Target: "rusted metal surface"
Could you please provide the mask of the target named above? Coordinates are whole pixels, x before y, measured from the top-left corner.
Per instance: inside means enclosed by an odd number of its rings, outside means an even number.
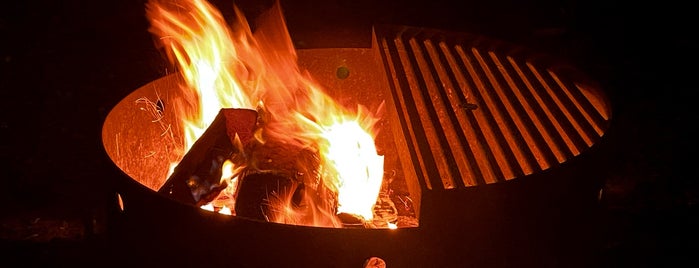
[[[588,149],[603,136],[611,116],[607,98],[597,86],[571,66],[552,61],[549,57],[529,52],[522,48],[474,35],[402,26],[378,26],[374,32],[374,46],[383,64],[391,95],[389,107],[393,113],[393,129],[400,149],[403,166],[408,168],[422,188],[433,190],[454,189],[505,181],[543,171],[566,161]]]
[[[181,129],[181,124],[174,111],[176,100],[184,96],[179,86],[181,78],[176,75],[168,75],[145,85],[130,94],[111,110],[103,125],[102,132],[102,140],[105,150],[114,163],[131,178],[151,189],[157,191],[165,182],[171,163],[182,158],[183,136],[175,130]]]

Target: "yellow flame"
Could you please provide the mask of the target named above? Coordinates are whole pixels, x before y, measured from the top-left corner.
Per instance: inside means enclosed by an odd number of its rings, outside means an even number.
[[[229,159],[225,160],[222,166],[221,182],[225,180],[230,181],[234,176],[236,172],[235,171],[235,164],[231,161]]]
[[[212,211],[212,212],[216,210],[215,209],[213,205],[214,204],[205,204],[207,205],[202,205],[200,208],[205,210]]]
[[[232,208],[236,207],[235,206],[235,195],[238,184],[238,177],[235,175],[239,173],[240,168],[235,166],[233,162],[227,159],[224,162],[222,166],[222,173],[220,181],[222,182],[226,182],[227,186],[226,188],[222,190],[218,197],[212,202],[212,206],[219,209],[217,211],[222,214],[233,215],[234,213]]]
[[[332,177],[337,180],[333,182],[338,189],[338,213],[348,213],[361,216],[366,220],[373,220],[373,207],[377,199],[383,178],[383,156],[377,155],[374,140],[356,121],[339,122],[323,131],[323,136],[328,142],[325,153],[326,158],[335,169],[336,175]]]
[[[159,38],[168,57],[179,69],[185,83],[182,87],[186,95],[177,111],[182,122],[185,139],[184,154],[201,135],[222,108],[264,108],[265,119],[264,130],[255,134],[259,141],[274,140],[303,149],[311,148],[320,154],[323,184],[337,195],[338,203],[337,211],[358,215],[369,221],[372,217],[372,208],[377,198],[383,174],[383,157],[376,154],[373,131],[377,118],[363,111],[362,107],[353,112],[336,103],[309,74],[298,66],[296,54],[278,2],[267,12],[261,15],[254,35],[243,15],[234,5],[235,20],[229,28],[218,10],[205,0],[184,0],[180,1],[150,0],[147,6],[147,16],[151,23],[150,31]],[[230,200],[223,202],[227,208],[233,208],[237,182],[228,182],[229,187],[220,195]],[[327,211],[313,215],[327,214],[333,208],[321,208]],[[286,209],[279,209],[281,214],[292,214]],[[235,181],[234,172],[226,179]],[[306,215],[294,218],[307,219]],[[315,224],[321,221],[312,217]]]
[[[272,222],[297,225],[302,225],[324,227],[342,227],[342,222],[334,214],[334,210],[330,200],[319,200],[313,196],[308,191],[304,191],[304,197],[301,204],[295,204],[291,201],[293,194],[297,189],[298,185],[294,185],[286,189],[277,189],[271,192],[267,200],[267,209],[263,212],[268,221]]]
[[[396,223],[387,222],[388,229],[390,229],[394,230],[398,228],[398,227]]]
[[[151,23],[150,31],[159,37],[170,60],[178,65],[180,72],[186,81],[187,95],[185,101],[197,101],[193,103],[186,103],[181,109],[185,133],[185,152],[191,147],[217,115],[221,108],[253,108],[252,102],[241,81],[245,77],[242,71],[234,72],[234,70],[245,70],[244,62],[240,61],[239,50],[251,47],[248,43],[252,41],[252,34],[249,28],[243,28],[234,35],[226,26],[223,16],[210,4],[203,0],[193,0],[189,1],[150,1],[147,6],[147,15]],[[241,13],[236,9],[240,25],[247,25]],[[187,111],[187,104],[192,107]]]
[[[224,206],[217,212],[221,213],[219,214],[232,215],[232,213],[231,209],[226,206]]]

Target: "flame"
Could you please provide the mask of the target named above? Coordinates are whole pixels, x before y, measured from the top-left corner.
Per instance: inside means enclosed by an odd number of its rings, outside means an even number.
[[[388,229],[390,229],[394,230],[398,228],[398,227],[396,223],[387,222]]]
[[[220,181],[222,182],[226,182],[227,186],[212,203],[204,205],[200,208],[210,210],[208,205],[211,205],[211,211],[215,211],[222,214],[233,215],[233,209],[230,209],[235,207],[235,194],[237,189],[238,183],[238,176],[235,175],[241,171],[239,171],[241,167],[237,167],[232,161],[227,159],[224,162],[222,166],[222,173]]]
[[[254,135],[259,143],[274,141],[303,150],[309,150],[319,154],[322,185],[337,195],[337,208],[328,208],[327,201],[318,201],[310,197],[306,198],[302,206],[290,209],[288,200],[294,191],[278,191],[273,193],[268,200],[277,215],[268,215],[272,221],[311,225],[337,225],[337,219],[326,219],[342,212],[357,215],[369,220],[373,218],[372,209],[377,199],[383,177],[383,156],[377,155],[374,143],[374,126],[378,119],[360,106],[355,110],[348,109],[333,101],[307,71],[301,69],[278,2],[266,13],[261,15],[254,35],[241,11],[234,6],[234,20],[230,27],[216,8],[204,0],[185,0],[179,1],[151,0],[147,5],[147,16],[151,23],[150,31],[158,38],[169,60],[176,65],[184,79],[182,86],[186,96],[177,110],[182,122],[185,142],[183,155],[201,135],[222,108],[248,108],[261,110],[264,126]],[[224,172],[236,170],[221,180],[229,180],[229,189],[224,190],[213,206],[233,208],[235,200],[236,172],[253,166],[224,167]]]
[[[356,121],[338,122],[324,130],[322,135],[327,141],[324,154],[334,168],[333,174],[328,174],[324,178],[331,178],[335,181],[326,180],[333,187],[337,187],[338,197],[338,213],[348,213],[361,216],[366,220],[373,220],[373,206],[378,196],[383,177],[383,156],[377,155],[374,140]]]
[[[264,212],[267,221],[279,223],[298,225],[305,225],[325,227],[342,227],[342,222],[334,214],[333,204],[331,200],[318,198],[308,191],[301,191],[303,196],[299,203],[292,202],[294,195],[299,189],[300,185],[295,185],[286,189],[278,189],[271,191],[267,199],[267,208]]]
[[[150,31],[158,37],[170,61],[176,64],[186,82],[184,92],[188,93],[183,100],[196,102],[180,105],[185,135],[185,153],[199,137],[200,137],[222,108],[253,108],[248,85],[244,85],[246,78],[244,56],[240,54],[254,54],[250,42],[254,42],[249,28],[245,27],[234,33],[228,29],[222,16],[211,4],[202,0],[190,1],[150,1],[147,5],[147,15],[151,23]],[[241,13],[236,9],[238,25],[248,25]]]
[[[213,204],[205,204],[207,205],[202,205],[200,208],[205,210],[212,211],[212,212],[215,211],[215,206],[214,208]]]

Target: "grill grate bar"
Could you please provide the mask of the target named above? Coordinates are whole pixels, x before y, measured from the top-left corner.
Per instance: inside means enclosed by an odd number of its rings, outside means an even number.
[[[481,40],[423,29],[404,27],[397,29],[391,27],[375,31],[375,44],[387,75],[389,88],[398,119],[396,139],[407,145],[409,153],[403,155],[400,159],[409,159],[413,169],[419,172],[420,184],[434,190],[452,189],[500,182],[531,174],[551,167],[579,154],[591,146],[604,134],[609,118],[604,99],[594,91],[549,68],[534,65],[531,61],[492,50]]]
[[[519,164],[518,172],[515,176],[521,176],[525,174],[531,174],[535,170],[539,170],[538,164],[531,150],[530,146],[520,146],[529,144],[525,141],[526,132],[522,131],[523,127],[518,114],[514,112],[511,103],[507,102],[513,95],[508,90],[507,94],[501,86],[505,84],[496,77],[497,72],[493,72],[494,67],[492,62],[487,58],[482,57],[478,49],[472,47],[471,53],[480,65],[481,73],[486,76],[489,83],[486,87],[491,93],[496,110],[502,111],[501,115],[503,122],[499,124],[504,127],[507,136],[505,138],[514,155],[518,161],[513,163]]]
[[[463,129],[457,117],[455,106],[459,101],[458,99],[450,98],[445,86],[448,79],[444,74],[443,63],[440,62],[433,45],[428,39],[423,42],[418,42],[414,39],[410,40],[412,52],[417,60],[412,62],[421,70],[427,86],[428,91],[423,91],[423,97],[429,97],[433,103],[439,104],[437,111],[443,132],[442,133],[447,142],[442,144],[442,149],[449,152],[454,158],[451,162],[452,167],[456,167],[458,172],[452,172],[453,178],[449,178],[451,182],[455,182],[459,187],[476,185],[476,178],[474,175],[479,177],[480,171],[477,165],[474,165],[475,158],[470,150],[463,150],[469,145],[464,135]]]
[[[477,130],[471,126],[474,119],[472,110],[464,107],[467,105],[467,99],[462,86],[460,88],[454,74],[449,67],[451,64],[442,50],[436,48],[444,48],[442,41],[436,46],[428,39],[420,44],[422,49],[427,51],[429,56],[428,66],[434,75],[437,82],[434,82],[439,91],[441,98],[447,100],[450,105],[446,110],[454,127],[454,134],[460,143],[450,143],[452,151],[456,154],[461,154],[464,161],[458,162],[460,170],[466,170],[467,177],[463,178],[465,186],[472,186],[485,183],[481,169],[487,169],[490,163],[479,163],[478,159],[488,160],[489,158],[483,157],[485,148],[478,145],[485,144],[485,139],[479,130],[477,136],[467,137],[468,134],[474,132],[465,130]]]
[[[544,106],[542,104],[542,100],[538,96],[531,81],[530,80],[516,61],[512,58],[508,56],[508,60],[527,90],[522,91],[523,95],[536,115],[533,122],[539,122],[541,127],[539,128],[545,136],[546,140],[555,155],[558,163],[562,163],[568,158],[573,157],[573,152],[568,147],[562,136],[557,132],[558,130]]]
[[[440,42],[440,51],[450,68],[448,73],[453,84],[459,88],[453,87],[458,99],[456,101],[458,109],[455,111],[461,111],[460,122],[462,122],[462,132],[468,139],[471,146],[468,151],[474,155],[478,169],[473,169],[481,171],[482,178],[475,178],[479,184],[488,183],[493,183],[504,178],[496,158],[487,140],[484,132],[480,125],[479,121],[476,117],[476,113],[481,113],[477,110],[476,101],[470,103],[468,99],[473,98],[471,93],[476,86],[471,80],[466,79],[465,67],[459,63],[455,56],[456,52],[454,51],[443,42]],[[468,105],[473,105],[470,109]]]
[[[477,68],[470,56],[464,51],[460,45],[456,45],[454,48],[459,59],[458,66],[466,76],[465,79],[471,82],[472,87],[469,96],[472,96],[475,103],[479,103],[478,108],[475,112],[476,118],[480,123],[479,124],[485,133],[486,143],[490,147],[499,167],[496,171],[496,181],[503,181],[507,178],[513,178],[515,175],[511,168],[514,161],[514,155],[508,150],[508,146],[498,122],[493,114],[494,108],[490,99],[486,99],[485,85],[482,79],[482,75],[478,73]]]
[[[409,43],[407,44],[403,39],[397,38],[394,41],[399,53],[397,54],[407,77],[408,94],[418,107],[417,115],[415,119],[423,127],[425,135],[425,140],[420,143],[430,146],[428,151],[432,154],[435,165],[440,176],[432,180],[433,185],[437,184],[447,189],[454,188],[453,179],[454,168],[449,161],[453,161],[453,157],[446,151],[442,149],[446,143],[436,110],[435,105],[430,98],[421,72],[416,63],[415,54]]]
[[[581,149],[587,148],[587,144],[582,138],[580,134],[569,120],[570,117],[565,112],[564,108],[560,102],[556,97],[554,91],[549,84],[543,75],[540,69],[534,66],[529,62],[525,62],[526,67],[525,73],[530,76],[533,80],[539,82],[534,84],[534,88],[537,92],[539,96],[543,101],[545,108],[553,118],[552,119],[560,134],[566,142],[569,148],[575,156],[582,151]]]
[[[411,134],[409,138],[414,147],[418,152],[413,159],[417,160],[420,164],[420,169],[428,179],[425,183],[427,187],[435,190],[445,188],[439,180],[443,172],[443,169],[438,170],[435,160],[432,153],[433,149],[427,141],[426,133],[426,129],[420,120],[420,114],[416,105],[417,104],[410,91],[409,93],[399,89],[410,89],[410,84],[407,78],[410,78],[408,71],[404,67],[396,42],[393,40],[381,40],[385,44],[388,52],[388,57],[393,62],[392,67],[395,75],[393,77],[398,81],[392,88],[392,93],[395,103],[401,106],[403,110],[403,120],[407,123],[408,129]],[[437,174],[433,173],[440,172]]]
[[[534,154],[540,169],[547,169],[548,167],[558,163],[556,156],[544,136],[547,133],[542,133],[544,128],[539,120],[536,112],[532,107],[532,97],[525,92],[526,86],[522,81],[516,77],[516,73],[512,66],[507,63],[500,60],[496,53],[489,53],[499,72],[498,78],[505,81],[502,85],[507,84],[512,93],[508,95],[510,103],[512,104],[516,114],[520,115],[520,119],[524,128],[522,132],[527,142]]]
[[[434,129],[428,133],[428,142],[431,142],[434,154],[440,158],[438,162],[440,168],[444,170],[441,180],[447,190],[464,185],[460,178],[462,177],[459,167],[463,167],[463,164],[457,164],[450,144],[455,145],[461,144],[458,140],[454,138],[454,120],[452,120],[451,114],[446,107],[443,94],[443,90],[439,90],[431,78],[436,75],[435,67],[427,60],[424,54],[424,47],[420,46],[414,38],[407,39],[401,39],[399,43],[404,45],[406,53],[403,55],[405,59],[405,64],[412,67],[414,76],[413,84],[411,91],[417,100],[425,103],[427,116],[422,115],[421,119],[425,125],[430,125],[435,124]],[[463,157],[460,157],[460,163],[463,163]]]
[[[575,129],[575,133],[579,134],[585,144],[580,147],[579,149],[583,150],[593,144],[593,140],[598,135],[590,123],[582,114],[582,113],[565,92],[565,87],[561,87],[562,85],[557,78],[550,70],[548,70],[540,73],[544,81],[551,87],[557,85],[556,89],[552,89],[549,93],[556,102],[561,110],[568,119],[567,122],[570,122]]]
[[[593,140],[603,135],[606,128],[608,116],[604,115],[590,102],[590,98],[584,96],[580,87],[576,85],[571,81],[567,79],[561,79],[553,72],[549,70],[549,74],[553,78],[561,89],[565,92],[567,99],[570,99],[574,104],[577,110],[579,110],[584,118],[579,121],[589,123],[593,129],[594,127],[594,133],[587,133]]]

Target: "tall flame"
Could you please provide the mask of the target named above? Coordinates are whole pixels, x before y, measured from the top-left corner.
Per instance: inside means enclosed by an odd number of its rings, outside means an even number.
[[[253,46],[248,43],[254,42],[249,28],[243,28],[234,35],[225,25],[225,21],[220,13],[208,2],[201,0],[191,1],[152,1],[147,4],[147,15],[151,23],[151,32],[159,38],[170,61],[177,64],[186,82],[184,86],[193,90],[184,90],[188,95],[181,101],[192,102],[181,105],[185,135],[185,152],[191,147],[217,115],[221,108],[254,108],[248,87],[242,83],[247,79],[242,55],[256,53],[250,50]],[[248,25],[242,15],[238,15],[238,25]]]
[[[378,119],[360,106],[355,110],[349,110],[335,102],[312,77],[309,73],[298,66],[296,53],[287,30],[279,3],[260,17],[254,35],[243,15],[234,5],[235,20],[229,28],[219,11],[205,0],[184,0],[180,1],[152,0],[147,5],[147,16],[151,23],[150,31],[158,37],[170,61],[177,65],[185,81],[182,86],[189,92],[179,112],[182,119],[186,137],[185,152],[204,131],[222,108],[262,108],[265,116],[264,128],[256,137],[260,143],[272,140],[307,150],[313,150],[320,155],[321,177],[323,185],[337,194],[337,211],[357,215],[369,221],[372,217],[372,208],[377,199],[383,177],[383,157],[376,154],[373,128]],[[273,218],[290,218],[282,216]]]

